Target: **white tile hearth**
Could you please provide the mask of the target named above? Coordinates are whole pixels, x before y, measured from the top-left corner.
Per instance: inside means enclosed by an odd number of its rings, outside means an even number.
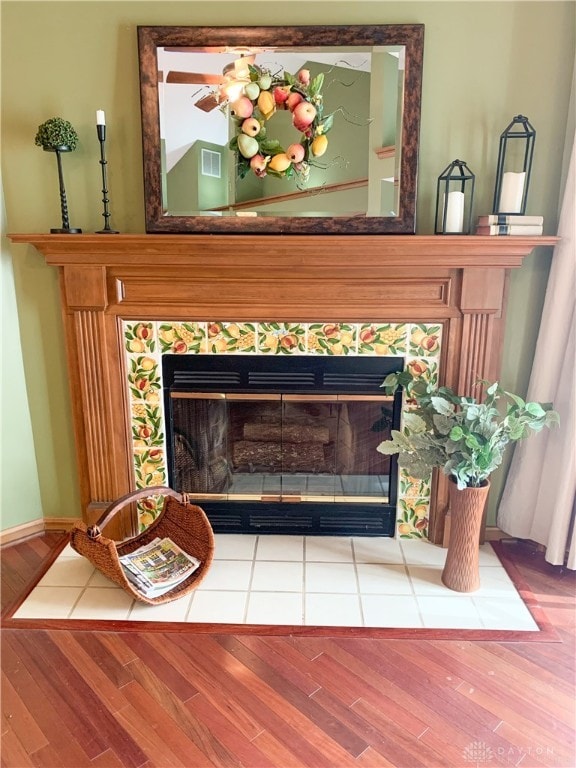
[[[215,558],[209,573],[196,591],[170,603],[151,607],[135,600],[105,577],[68,545],[15,613],[13,619],[84,619],[168,622],[382,628],[459,629],[539,631],[537,625],[490,544],[483,544],[480,549],[481,588],[474,593],[460,594],[447,589],[440,580],[447,550],[424,541],[380,538],[281,536],[216,534]]]

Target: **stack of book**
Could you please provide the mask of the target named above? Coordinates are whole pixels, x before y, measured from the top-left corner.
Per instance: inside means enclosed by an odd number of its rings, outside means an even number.
[[[507,214],[493,214],[479,217],[476,229],[476,235],[501,235],[531,236],[543,234],[543,216],[533,215]]]
[[[186,579],[200,566],[200,561],[185,552],[169,538],[156,539],[128,554],[118,557],[128,579],[148,598],[157,597],[169,591]]]

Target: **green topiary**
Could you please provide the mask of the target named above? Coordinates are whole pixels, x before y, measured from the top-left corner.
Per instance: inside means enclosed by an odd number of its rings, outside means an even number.
[[[78,135],[70,122],[58,117],[55,117],[48,120],[39,126],[35,139],[35,144],[44,148],[52,150],[63,146],[68,147],[71,151],[75,149],[78,143]]]

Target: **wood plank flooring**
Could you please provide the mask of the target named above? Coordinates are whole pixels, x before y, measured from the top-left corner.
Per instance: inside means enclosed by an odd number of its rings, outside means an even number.
[[[526,544],[508,544],[508,551],[557,633],[556,642],[509,642],[425,639],[382,639],[338,636],[328,637],[146,631],[94,631],[2,629],[2,698],[1,765],[7,768],[84,768],[155,768],[182,767],[309,768],[419,768],[503,766],[570,768],[576,764],[575,733],[575,573],[545,564],[542,554]],[[2,549],[2,610],[23,595],[61,543],[62,534],[50,533]]]

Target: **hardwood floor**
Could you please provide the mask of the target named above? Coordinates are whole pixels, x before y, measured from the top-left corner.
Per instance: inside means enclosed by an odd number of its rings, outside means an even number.
[[[516,565],[557,632],[556,642],[513,642],[419,639],[393,639],[207,634],[179,632],[2,629],[2,726],[1,765],[7,768],[51,767],[146,768],[224,766],[254,768],[312,766],[322,768],[418,768],[505,766],[569,768],[576,764],[574,691],[576,574],[546,565],[542,554],[525,545],[509,544]],[[2,549],[2,610],[22,596],[61,542],[61,534],[51,533]]]

